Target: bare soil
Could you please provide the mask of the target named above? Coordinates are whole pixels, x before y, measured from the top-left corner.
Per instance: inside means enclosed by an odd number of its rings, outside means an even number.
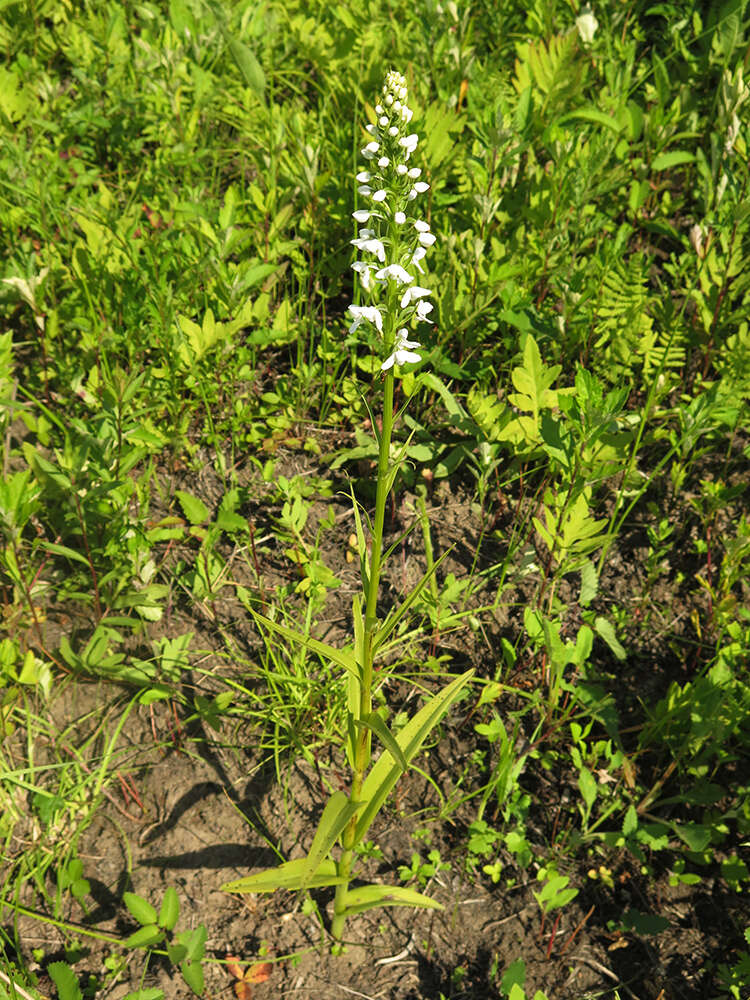
[[[451,864],[423,888],[444,907],[441,911],[381,910],[349,921],[345,954],[331,955],[328,933],[332,894],[313,893],[314,908],[290,893],[240,897],[221,892],[220,884],[306,851],[326,797],[324,781],[344,783],[335,757],[323,750],[314,763],[292,753],[275,768],[257,730],[227,716],[216,732],[203,721],[186,721],[187,707],[159,700],[132,711],[118,744],[118,777],[92,821],[79,832],[78,849],[91,890],[86,911],[72,899],[65,903],[66,920],[123,939],[137,927],[121,901],[128,889],[158,905],[168,885],[177,888],[181,906],[178,930],[204,924],[207,930],[206,997],[240,995],[225,958],[270,963],[268,979],[248,987],[245,997],[337,1000],[352,997],[422,1000],[499,998],[502,973],[518,958],[525,960],[527,995],[543,989],[551,1000],[620,996],[645,1000],[710,1000],[717,995],[716,965],[730,958],[750,917],[748,900],[732,892],[719,875],[720,855],[697,884],[671,887],[667,868],[647,877],[630,854],[613,852],[606,859],[614,883],[608,886],[588,875],[603,859],[582,845],[563,854],[559,866],[579,891],[575,901],[543,920],[533,895],[535,867],[519,870],[511,853],[501,849],[502,877],[496,885],[478,867],[467,869],[466,832],[476,813],[473,799],[443,812],[432,780],[448,802],[481,786],[482,773],[472,775],[475,720],[466,704],[449,714],[438,742],[401,784],[371,832],[384,858],[365,862],[367,879],[392,883],[415,851],[428,852],[413,833],[428,827],[442,860]],[[695,607],[694,589],[683,595],[678,575],[665,574],[644,599],[643,545],[637,536],[622,538],[599,588],[601,601],[630,611],[629,659],[621,666],[597,646],[602,678],[613,677],[623,727],[644,698],[653,703],[676,677],[687,681],[699,665],[679,658],[680,641]],[[145,969],[142,952],[128,952],[121,967],[103,980],[104,961],[121,951],[82,933],[75,939],[55,927],[24,917],[17,922],[16,936],[25,961],[38,970],[42,990],[55,994],[43,970],[52,958],[67,957],[84,985],[89,975],[106,987],[101,995],[117,1000],[140,985],[161,987],[169,1000],[192,995],[170,964],[154,956]],[[200,671],[185,677],[185,693],[211,693],[210,675],[246,679],[242,667],[226,661],[227,637],[250,658],[259,638],[228,587],[202,608],[177,600],[153,635],[195,633],[192,649],[205,649]],[[532,795],[527,837],[539,859],[548,856],[575,818],[576,774],[547,771],[540,760],[530,760],[521,782]],[[518,627],[524,593],[521,581],[482,628],[432,637],[439,653],[448,654],[453,672],[473,664],[481,677],[492,677],[500,660],[499,639]],[[454,546],[443,570],[460,576],[470,569],[483,525],[468,496],[438,485],[431,498],[436,555]],[[324,537],[323,558],[342,580],[325,612],[329,641],[344,630],[356,579],[345,553],[351,526],[343,497],[319,505],[336,504],[337,527]],[[71,683],[52,710],[60,720],[83,719],[94,706],[133,695],[109,684]],[[415,584],[424,565],[414,534],[411,549],[394,555],[383,604]],[[669,928],[653,935],[620,930],[624,911],[666,917]],[[275,550],[260,553],[265,585],[269,590],[294,571]],[[480,568],[503,556],[501,536],[486,532]],[[209,504],[222,493],[209,471],[195,491]],[[396,537],[410,506],[404,501],[392,510],[388,531]],[[541,682],[534,664],[526,664],[514,680],[529,687]],[[394,687],[393,698],[407,703],[416,690],[406,679]],[[234,574],[250,585],[250,571],[229,553]],[[645,787],[664,773],[661,762],[653,762],[653,773],[638,775]],[[263,498],[248,513],[262,528]],[[502,818],[489,811],[484,818],[502,828]],[[39,910],[43,906],[37,896],[24,902]]]

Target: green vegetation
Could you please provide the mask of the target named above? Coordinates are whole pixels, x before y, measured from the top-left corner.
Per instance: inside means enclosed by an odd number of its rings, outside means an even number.
[[[575,0],[478,3],[253,3],[8,1],[0,5],[0,238],[0,595],[0,997],[103,997],[116,985],[134,1000],[161,1000],[167,975],[188,993],[249,996],[266,977],[295,976],[307,953],[344,968],[346,949],[420,956],[420,997],[642,996],[655,983],[664,995],[742,1000],[747,995],[750,700],[750,253],[748,4],[626,1],[586,9]],[[387,70],[405,75],[423,183],[416,209],[437,238],[415,275],[435,306],[418,330],[420,361],[380,371],[397,331],[352,322],[349,303],[362,304],[354,212],[370,207],[355,178]],[[238,828],[179,848],[164,838],[200,821],[186,811],[215,793]],[[238,898],[219,892],[279,865],[303,894]],[[462,929],[462,952],[440,954],[463,900],[482,899],[482,921]],[[387,898],[435,909],[362,912]],[[318,936],[295,937],[291,908]],[[364,994],[392,964],[353,984]],[[244,931],[217,923],[234,906]],[[365,788],[370,805],[358,814],[349,801]]]

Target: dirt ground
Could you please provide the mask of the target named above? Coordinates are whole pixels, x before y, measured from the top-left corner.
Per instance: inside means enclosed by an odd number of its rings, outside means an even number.
[[[178,930],[206,925],[206,997],[332,999],[358,997],[396,1000],[499,999],[501,974],[518,958],[525,960],[527,995],[540,988],[553,1000],[619,996],[639,1000],[712,1000],[716,995],[715,969],[739,942],[737,929],[750,923],[749,901],[731,891],[712,868],[697,885],[670,886],[667,870],[645,877],[633,857],[622,852],[606,858],[614,883],[609,888],[586,875],[595,859],[583,848],[561,860],[560,868],[580,892],[574,901],[543,922],[533,894],[535,867],[519,870],[511,853],[500,849],[501,881],[465,869],[467,829],[477,813],[471,799],[434,824],[441,807],[432,784],[412,770],[371,830],[384,859],[365,862],[369,881],[397,882],[398,865],[408,865],[414,851],[427,849],[411,835],[427,825],[435,834],[431,845],[451,867],[437,873],[423,890],[444,905],[442,911],[378,910],[349,921],[345,954],[332,956],[327,932],[333,892],[313,892],[314,908],[290,893],[240,897],[221,892],[221,884],[277,862],[276,847],[285,859],[304,854],[327,796],[320,775],[335,781],[337,759],[323,756],[316,767],[300,758],[282,762],[282,782],[259,748],[258,734],[226,718],[217,733],[200,721],[184,725],[182,708],[165,701],[135,709],[123,730],[117,762],[124,780],[109,787],[110,796],[81,835],[77,849],[92,890],[87,912],[72,900],[64,916],[75,924],[124,938],[137,927],[122,903],[122,891],[134,891],[157,906],[168,885],[176,888],[181,906]],[[667,619],[672,597],[668,590],[647,609],[649,625],[620,670],[622,686],[650,699],[661,696],[675,671],[688,676],[659,638],[659,622]],[[204,668],[223,646],[219,635],[229,630],[239,648],[258,642],[238,601],[224,596],[207,610],[174,607],[159,627],[162,634],[195,633],[194,648],[207,650]],[[551,773],[532,761],[522,779],[532,798],[527,835],[536,856],[547,857],[576,790],[574,775]],[[445,571],[464,572],[480,530],[468,498],[439,486],[433,497],[436,553],[456,544]],[[470,772],[475,720],[459,707],[444,722],[440,742],[418,763],[447,798],[454,790],[455,776]],[[492,647],[514,626],[517,609],[491,616],[483,635],[468,632],[441,639],[439,651],[450,653],[454,672],[474,664],[482,676],[492,676],[499,654]],[[101,995],[118,1000],[138,986],[160,986],[168,999],[192,996],[171,965],[154,956],[145,969],[142,952],[130,952]],[[351,527],[341,498],[337,528],[327,537],[325,559],[343,581],[326,614],[333,632],[346,624],[346,609],[356,582],[344,554]],[[43,949],[39,987],[53,997],[55,988],[42,972],[45,962],[70,954],[71,941],[54,927],[23,917],[18,924],[21,951],[33,969],[33,949]],[[638,602],[638,537],[623,539],[601,588],[605,600]],[[82,983],[117,965],[110,945],[82,935],[77,938],[74,969]],[[62,718],[84,717],[93,705],[114,697],[111,684],[74,683],[53,710]],[[242,989],[226,966],[226,956],[269,963],[267,980]],[[617,929],[624,911],[666,917],[668,929],[647,936]],[[416,579],[422,562],[414,553],[394,558],[389,585],[394,592]],[[263,557],[268,586],[289,569],[275,553]],[[191,488],[208,502],[217,485],[207,482]],[[673,634],[690,617],[688,608],[668,622]],[[389,530],[396,534],[401,508],[394,508]],[[394,694],[407,700],[410,686],[404,682]],[[520,603],[518,590],[508,598],[508,610]],[[224,677],[235,668],[216,658]],[[622,700],[623,719],[634,705]],[[489,541],[484,558],[496,558]],[[261,504],[247,515],[261,518]]]

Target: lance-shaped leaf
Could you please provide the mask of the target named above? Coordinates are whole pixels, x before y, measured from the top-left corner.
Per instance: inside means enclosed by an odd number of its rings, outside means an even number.
[[[442,904],[411,888],[405,887],[378,885],[373,884],[353,889],[347,892],[344,901],[346,917],[350,917],[376,907],[389,906],[401,906],[420,907],[428,909],[443,909]]]
[[[419,751],[427,738],[473,675],[474,671],[469,670],[454,680],[425,704],[397,735],[396,740],[408,765]],[[374,818],[401,774],[403,768],[389,751],[385,750],[370,771],[363,784],[361,795],[364,805],[355,830],[355,844],[363,840]]]
[[[355,720],[355,724],[359,727],[363,726],[374,732],[384,747],[392,756],[403,772],[408,768],[408,764],[396,739],[377,712],[373,712],[365,718]]]
[[[338,664],[350,673],[359,676],[357,665],[353,654],[348,650],[339,649],[283,624],[277,623],[255,611],[250,609],[256,622],[261,624],[277,634]]]
[[[360,809],[361,803],[351,803],[344,792],[338,790],[329,799],[324,809],[309,852],[306,857],[287,862],[279,866],[223,885],[222,890],[233,892],[270,892],[280,888],[296,890],[332,885],[347,880],[338,878],[335,864],[327,857],[331,849],[351,818]]]
[[[451,548],[445,552],[431,568],[422,577],[399,607],[390,612],[382,626],[376,633],[373,644],[373,655],[375,655],[419,597],[427,583],[435,576],[437,570],[453,549]]]
[[[222,891],[242,893],[268,893],[283,889],[293,891],[302,889],[303,879],[307,876],[309,868],[308,858],[305,857],[286,862],[273,869],[268,869],[221,885]],[[349,880],[338,875],[335,863],[328,858],[322,862],[313,877],[306,882],[307,888],[320,888],[344,883]]]
[[[360,506],[354,495],[353,488],[350,486],[351,497],[355,521],[355,525],[360,565],[360,572],[363,590],[363,593],[369,593],[369,581],[370,563],[364,531],[360,514]]]
[[[352,803],[344,792],[338,790],[329,799],[324,809],[307,858],[309,869],[306,875],[303,875],[301,889],[306,888],[351,818],[360,809],[361,803]]]

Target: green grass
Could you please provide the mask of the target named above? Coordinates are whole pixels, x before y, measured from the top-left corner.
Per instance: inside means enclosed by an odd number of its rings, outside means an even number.
[[[350,634],[351,493],[370,510],[380,364],[362,329],[348,334],[359,147],[386,69],[406,74],[425,179],[425,216],[437,238],[423,282],[433,290],[435,324],[423,338],[424,362],[400,380],[398,439],[408,443],[389,516],[391,559],[384,612],[409,592],[409,558],[437,571],[389,642],[374,706],[396,731],[412,689],[430,692],[433,678],[475,667],[478,680],[442,732],[461,725],[472,766],[434,782],[435,825],[462,831],[449,863],[483,886],[579,876],[625,857],[647,880],[716,877],[731,891],[746,890],[750,807],[747,781],[750,624],[749,410],[748,91],[741,77],[748,44],[747,2],[598,5],[595,38],[584,44],[574,24],[578,6],[558,0],[477,4],[308,4],[34,2],[0,9],[0,236],[4,250],[0,273],[0,595],[0,942],[19,982],[32,983],[12,927],[20,906],[73,928],[73,905],[91,906],[77,840],[97,815],[136,807],[122,784],[167,743],[201,756],[213,741],[239,760],[249,740],[283,786],[301,758],[331,787],[347,729],[346,688],[337,666],[256,626],[252,611],[337,646]],[[738,924],[722,969],[704,987],[719,998],[743,996],[743,929]],[[539,855],[537,810],[549,775],[569,791]],[[121,740],[134,710],[150,720],[154,743],[130,750]],[[96,706],[77,711],[76,690],[99,690]],[[547,942],[555,919],[542,907]]]

